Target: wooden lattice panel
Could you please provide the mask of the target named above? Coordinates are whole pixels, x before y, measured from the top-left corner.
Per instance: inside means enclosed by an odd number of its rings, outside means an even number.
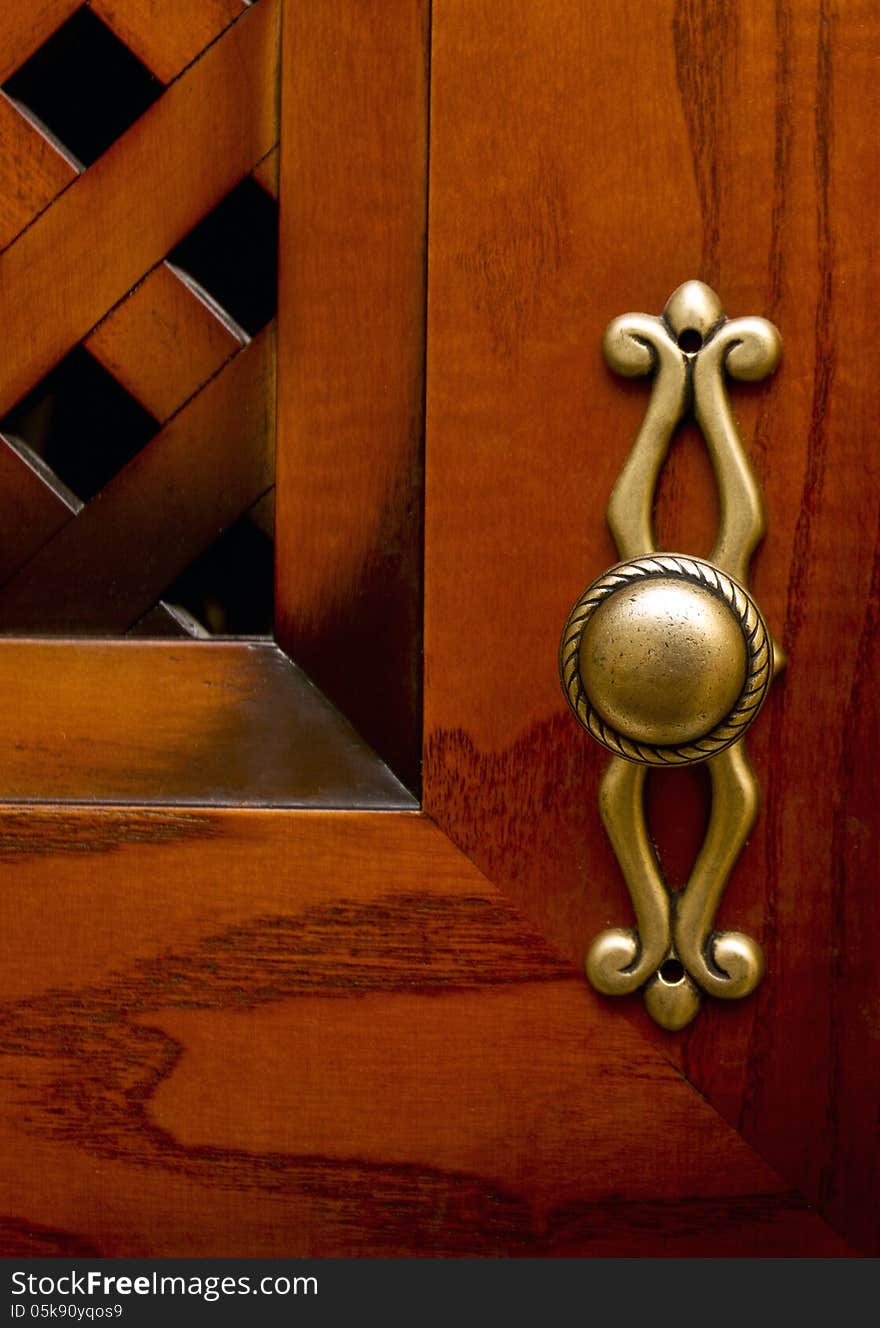
[[[27,6],[5,6],[0,23],[0,307],[6,335],[0,387],[0,421],[8,421],[76,347],[84,349],[156,423],[153,435],[95,494],[70,493],[62,474],[0,423],[0,632],[125,633],[154,608],[168,586],[227,529],[271,490],[274,477],[274,336],[270,326],[252,338],[192,275],[166,258],[253,173],[255,189],[277,195],[277,78],[278,0],[188,0],[92,0],[89,5],[43,0]],[[140,62],[153,103],[86,167],[60,127],[20,92],[40,63],[57,59],[71,25],[100,32],[103,43]],[[162,610],[149,621],[170,624]]]

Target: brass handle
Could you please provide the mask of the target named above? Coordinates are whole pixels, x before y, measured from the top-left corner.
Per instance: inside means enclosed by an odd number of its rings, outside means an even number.
[[[761,612],[745,588],[712,563],[698,558],[663,554],[622,561],[590,585],[574,606],[563,636],[562,673],[566,695],[579,720],[597,740],[618,756],[651,765],[673,765],[705,761],[739,740],[760,711],[771,680],[773,649]]]
[[[699,281],[688,281],[672,294],[660,318],[634,313],[614,320],[606,331],[603,350],[611,367],[628,377],[653,373],[652,398],[609,501],[608,521],[622,560],[587,587],[574,605],[563,632],[559,661],[563,687],[574,714],[591,735],[614,754],[600,786],[600,811],[634,902],[637,927],[600,933],[585,961],[589,979],[604,994],[626,994],[642,987],[651,1016],[665,1028],[680,1029],[698,1013],[701,991],[732,999],[751,992],[763,976],[763,954],[755,941],[739,933],[715,933],[714,918],[728,877],[758,812],[758,786],[742,741],[784,659],[747,587],[749,561],[764,532],[763,500],[729,405],[723,375],[756,381],[774,370],[782,350],[777,328],[762,318],[727,319],[716,293]],[[698,421],[710,453],[720,496],[719,532],[710,559],[657,551],[652,522],[653,495],[674,431],[687,412]],[[668,889],[647,830],[644,807],[645,767],[708,761],[714,802],[706,838],[686,888],[675,896]]]

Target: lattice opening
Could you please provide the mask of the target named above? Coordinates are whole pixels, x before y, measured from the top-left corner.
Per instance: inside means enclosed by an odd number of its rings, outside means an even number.
[[[179,607],[194,618],[212,635],[229,636],[268,636],[272,634],[274,619],[274,542],[260,522],[247,513],[226,530],[165,592],[162,600],[172,608]]]
[[[91,10],[86,7],[77,10],[3,85],[4,92],[50,130],[51,134],[85,167],[91,164],[145,112],[163,90],[163,85]]]
[[[183,276],[192,279],[235,324],[251,337],[271,320],[277,309],[278,204],[254,179],[247,178],[232,191],[168,254],[168,260]]]
[[[15,445],[33,452],[80,500],[87,501],[149,441],[159,428],[157,421],[82,347],[75,348],[0,421],[0,429]]]

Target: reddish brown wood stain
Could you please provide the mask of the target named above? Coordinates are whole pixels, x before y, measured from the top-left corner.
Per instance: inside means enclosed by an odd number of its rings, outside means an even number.
[[[32,4],[20,9],[5,7],[0,17],[0,79],[4,80],[20,66],[79,6],[81,0],[35,0]]]
[[[273,484],[274,350],[266,333],[224,382],[222,371],[240,346],[161,262],[168,250],[247,173],[267,159],[277,139],[276,84],[278,11],[274,0],[247,11],[235,0],[215,0],[198,14],[177,10],[159,25],[154,6],[103,3],[100,13],[172,82],[146,114],[69,188],[70,172],[50,144],[5,100],[0,107],[0,171],[7,172],[5,195],[20,201],[3,238],[19,233],[3,254],[3,317],[17,348],[7,356],[0,405],[2,414],[80,339],[161,423],[187,404],[185,412],[99,498],[74,531],[67,502],[6,444],[0,440],[0,571],[8,604],[2,629],[125,631],[197,554]],[[0,23],[0,49],[21,63],[67,15],[71,6],[41,4]],[[221,463],[207,466],[199,448],[211,445]],[[139,584],[126,584],[126,566]]]
[[[196,4],[179,4],[177,0],[89,0],[90,6],[163,82],[169,83],[236,19],[241,16],[245,0],[201,0]]]
[[[279,339],[279,407],[276,625],[278,638],[412,789],[418,789],[420,774],[422,469],[424,372],[428,13],[426,0],[393,0],[356,7],[334,0],[317,8],[290,5],[285,14],[281,165],[282,192]]]
[[[85,346],[159,422],[165,422],[241,348],[242,341],[217,315],[188,289],[167,263],[162,262],[126,298],[116,306],[89,336]]]
[[[95,862],[87,851],[57,851],[50,882],[38,822],[18,820],[17,903],[3,928],[6,993],[0,1020],[6,1084],[0,1131],[9,1165],[0,1189],[11,1214],[8,1248],[113,1254],[270,1253],[544,1254],[634,1252],[656,1249],[656,1221],[683,1252],[840,1254],[846,1248],[662,1059],[624,1024],[610,1042],[582,984],[432,825],[413,815],[272,815],[231,812],[197,816],[203,837],[128,837]],[[46,903],[66,925],[67,949],[33,963]],[[100,821],[131,825],[129,812],[103,812]],[[398,1114],[398,1129],[387,1131],[388,1111]],[[95,882],[85,911],[83,882]]]
[[[271,149],[276,140],[277,0],[260,0],[223,34],[90,169],[27,229],[3,255],[5,288],[17,292],[4,306],[10,344],[0,398],[0,413],[7,410],[154,265]],[[95,218],[100,216],[100,236],[95,235]],[[42,312],[38,321],[31,317],[35,307]]]
[[[0,629],[6,632],[122,634],[157,601],[175,577],[225,529],[271,488],[274,475],[274,326],[270,326],[214,376],[78,515],[68,520],[0,589]]]
[[[864,945],[876,922],[868,857],[877,838],[876,709],[870,684],[877,589],[873,566],[880,488],[874,426],[880,407],[876,377],[843,348],[870,334],[877,297],[877,238],[859,219],[876,211],[880,177],[867,125],[879,98],[869,67],[880,46],[880,27],[868,6],[683,4],[506,8],[471,1],[434,13],[429,277],[426,807],[450,834],[574,960],[597,928],[629,919],[631,910],[595,813],[596,780],[604,760],[566,715],[553,661],[561,623],[583,584],[615,559],[602,519],[610,488],[646,404],[646,384],[620,384],[602,367],[598,341],[609,318],[632,308],[657,313],[677,283],[693,275],[715,283],[730,314],[763,313],[778,322],[785,342],[784,363],[770,382],[734,393],[734,405],[766,493],[770,526],[753,575],[757,597],[792,661],[749,740],[764,794],[764,812],[729,885],[719,921],[762,938],[769,972],[754,999],[734,1008],[709,1004],[692,1028],[674,1039],[651,1028],[636,1003],[603,1002],[608,1030],[630,1017],[761,1152],[862,1249],[876,1249],[877,1131],[870,1118],[880,1090],[876,1035],[880,976]],[[656,513],[664,545],[706,548],[715,509],[710,476],[691,429],[673,454]]]
[[[61,643],[3,643],[5,806],[0,806],[2,1001],[0,1005],[0,1246],[5,1254],[849,1255],[876,1247],[879,994],[875,948],[878,550],[878,385],[853,347],[869,343],[878,301],[880,179],[873,139],[880,26],[870,4],[579,3],[455,0],[426,4],[286,5],[283,107],[278,621],[282,638],[402,774],[417,780],[422,409],[428,390],[425,801],[429,814],[325,810],[333,758],[352,759],[351,730],[326,712],[300,755],[293,740],[304,715],[277,647]],[[689,275],[715,282],[731,314],[765,313],[783,329],[785,363],[770,383],[736,388],[735,407],[766,491],[771,529],[754,567],[757,597],[792,658],[749,742],[764,791],[764,813],[729,887],[721,921],[762,937],[769,975],[751,1002],[712,1006],[676,1039],[654,1030],[634,1002],[600,1001],[581,979],[583,949],[599,926],[627,923],[630,908],[599,823],[594,790],[605,759],[568,716],[554,673],[558,632],[576,594],[615,557],[601,514],[648,392],[607,372],[597,349],[607,319],[630,308],[655,312]],[[81,517],[0,442],[0,606],[31,627],[47,607],[61,628],[123,631],[200,546],[272,485],[272,333],[237,354],[156,264],[249,171],[276,189],[276,2],[94,0],[94,8],[170,87],[120,142],[74,183],[43,138],[0,105],[0,165],[12,187],[0,218],[6,355],[2,413],[81,337],[169,424]],[[655,517],[664,543],[707,551],[718,505],[699,436],[683,428],[661,485]],[[651,819],[673,881],[685,877],[705,810],[685,775],[652,790]],[[78,0],[35,0],[0,14],[0,78],[6,78],[77,6]],[[408,802],[378,761],[341,780],[349,804]],[[428,54],[432,76],[428,363],[425,383],[425,225]],[[188,356],[148,339],[151,320],[171,309]],[[252,800],[256,788],[270,810],[168,804]],[[173,537],[156,535],[157,508],[172,516]]]

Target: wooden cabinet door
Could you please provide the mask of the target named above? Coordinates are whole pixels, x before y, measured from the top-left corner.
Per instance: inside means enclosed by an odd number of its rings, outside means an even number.
[[[608,495],[646,407],[646,384],[613,376],[601,358],[601,336],[610,319],[634,309],[657,315],[678,283],[696,277],[716,288],[729,314],[763,314],[782,329],[784,361],[772,379],[732,387],[733,406],[765,492],[770,526],[752,567],[755,593],[791,661],[748,740],[763,792],[763,811],[725,893],[719,924],[759,936],[767,955],[767,974],[752,999],[712,1004],[680,1035],[659,1032],[631,1002],[586,998],[599,1021],[589,1054],[600,1061],[632,1029],[858,1250],[876,1242],[877,919],[872,846],[876,841],[877,517],[876,382],[860,351],[872,331],[878,277],[871,213],[880,175],[867,118],[876,102],[877,21],[868,5],[711,3],[494,5],[478,0],[450,0],[433,8],[428,363],[426,810],[560,950],[577,963],[602,927],[629,925],[628,901],[598,818],[595,787],[607,758],[565,714],[552,659],[562,624],[582,588],[617,558],[603,519]],[[655,517],[662,547],[707,555],[719,512],[706,451],[697,430],[685,429],[662,476]],[[686,880],[705,826],[705,790],[687,776],[667,772],[651,791],[651,821],[674,886]],[[620,1089],[619,1111],[630,1107],[633,1079]]]
[[[2,1134],[4,1249],[28,1254],[849,1255],[876,1248],[877,967],[872,883],[876,477],[869,432],[876,392],[861,347],[875,301],[869,216],[878,169],[867,134],[878,26],[866,7],[814,4],[494,5],[477,0],[333,4],[283,7],[275,642],[11,639],[0,645],[6,697],[0,819],[5,880]],[[767,495],[770,531],[755,563],[755,593],[791,659],[749,741],[765,795],[761,819],[728,887],[722,919],[761,938],[769,963],[761,989],[741,1005],[709,1003],[683,1034],[658,1031],[637,1000],[607,1001],[585,985],[581,960],[594,932],[628,921],[628,900],[595,810],[602,756],[569,716],[555,675],[557,639],[572,600],[614,557],[602,514],[646,391],[611,379],[597,351],[604,324],[629,308],[658,313],[671,289],[692,275],[716,286],[730,314],[763,313],[783,330],[785,365],[768,384],[738,390],[735,410]],[[6,411],[117,305],[122,310],[201,214],[273,151],[276,6],[184,6],[189,24],[216,10],[217,26],[121,140],[25,221],[0,258],[10,344]],[[151,550],[203,546],[210,529],[265,493],[273,356],[271,331],[238,348],[172,411],[165,429],[77,514],[60,514],[29,468],[27,492],[56,515],[0,587],[0,616],[28,631],[48,604],[92,606],[54,611],[53,630],[123,633],[150,586],[161,601],[166,566]],[[657,518],[664,545],[707,552],[715,520],[712,478],[697,433],[684,429],[662,482]],[[701,776],[672,773],[652,786],[651,820],[671,881],[687,875],[707,814]],[[93,5],[130,45],[142,5]],[[124,343],[142,368],[156,343],[136,321]],[[419,789],[417,714],[424,605],[424,756]],[[76,6],[39,7],[48,33]],[[109,529],[127,575],[106,572]],[[302,666],[339,708],[331,711],[303,679]],[[170,354],[154,376],[163,388],[181,355]]]

